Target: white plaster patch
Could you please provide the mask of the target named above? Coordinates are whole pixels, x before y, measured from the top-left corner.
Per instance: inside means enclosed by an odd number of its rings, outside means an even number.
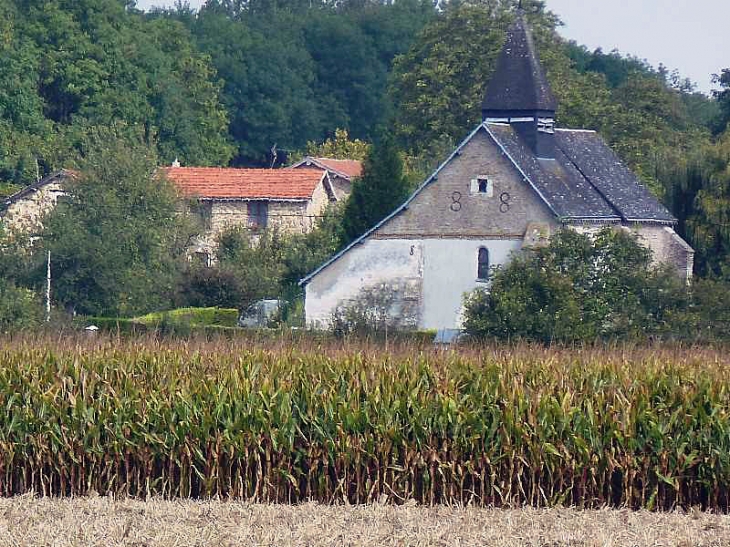
[[[383,284],[405,286],[404,298],[412,299],[417,297],[420,303],[420,312],[417,324],[421,329],[459,328],[461,324],[463,294],[485,284],[477,280],[477,259],[480,246],[487,248],[490,256],[490,264],[494,266],[507,263],[512,253],[520,250],[522,239],[460,239],[368,239],[361,245],[355,247],[312,279],[306,288],[305,310],[308,326],[316,328],[328,328],[335,308],[356,299],[363,289]]]

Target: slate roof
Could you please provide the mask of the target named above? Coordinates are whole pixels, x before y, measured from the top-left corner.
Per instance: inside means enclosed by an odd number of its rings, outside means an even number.
[[[327,170],[347,179],[353,179],[361,176],[362,172],[362,162],[355,160],[347,160],[319,157],[312,157],[308,156],[291,166],[293,168],[313,165]]]
[[[553,94],[539,60],[529,27],[521,13],[507,32],[507,39],[498,59],[495,71],[488,85],[482,106],[484,116],[498,116],[500,112],[543,111],[553,112],[557,110],[557,101]]]
[[[213,199],[232,200],[278,200],[303,201],[311,199],[315,189],[326,176],[326,172],[316,168],[251,169],[202,167],[168,167],[163,169],[166,175],[181,191],[187,197],[209,200]]]
[[[618,157],[595,131],[580,131],[558,130],[556,134],[556,143],[566,156],[575,164],[582,174],[621,215],[624,221],[652,221],[673,224],[677,221],[670,213],[638,178]]]
[[[407,210],[410,203],[428,186],[438,180],[439,173],[454,159],[479,131],[485,131],[555,215],[562,221],[613,222],[640,222],[670,225],[675,224],[676,220],[621,162],[595,131],[556,129],[556,160],[540,160],[509,125],[483,122],[472,131],[440,166],[429,176],[403,204],[361,236],[353,241],[308,275],[299,281],[300,286],[306,285],[318,274],[366,239],[393,218]],[[604,168],[611,174],[601,175]]]
[[[664,224],[673,224],[677,221],[621,161],[596,132],[583,130],[555,130],[555,160],[538,159],[510,125],[486,123],[485,128],[557,217],[566,220],[649,222]]]

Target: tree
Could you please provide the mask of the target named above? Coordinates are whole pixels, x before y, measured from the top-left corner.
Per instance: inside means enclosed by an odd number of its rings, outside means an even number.
[[[256,300],[267,298],[272,299],[281,297],[281,280],[284,269],[282,256],[286,240],[277,230],[267,230],[255,235],[246,228],[230,228],[218,237],[217,263],[210,267],[193,264],[187,269],[180,293],[180,305],[199,306],[215,306],[245,309]]]
[[[334,137],[326,139],[323,143],[319,144],[313,141],[308,142],[306,148],[306,155],[317,157],[323,157],[339,159],[365,160],[370,149],[370,145],[366,142],[358,139],[350,139],[349,132],[345,129],[335,129]]]
[[[0,279],[0,332],[6,332],[16,330],[31,328],[40,324],[42,319],[42,308],[39,300],[34,292],[26,288],[18,287],[11,281]]]
[[[720,137],[717,143],[704,148],[701,174],[703,180],[694,200],[694,214],[687,219],[687,231],[690,236],[690,240],[698,253],[700,274],[721,276],[730,281],[730,129]]]
[[[145,128],[147,144],[157,147],[162,162],[170,162],[177,157],[186,164],[217,165],[228,163],[233,152],[228,136],[228,116],[219,99],[221,85],[209,59],[195,48],[190,32],[181,22],[146,16],[116,0],[50,0],[46,2],[22,2],[18,0],[1,0],[0,6],[0,80],[4,82],[0,93],[0,180],[27,184],[52,171],[69,166],[78,154],[86,134],[94,127],[105,127],[120,121]]]
[[[43,257],[46,250],[51,252],[54,281],[53,293],[58,303],[84,314],[103,315],[131,315],[169,307],[184,257],[184,250],[192,231],[183,215],[179,215],[180,206],[174,187],[157,172],[157,160],[138,134],[126,132],[123,127],[114,127],[107,130],[96,130],[89,136],[79,168],[79,177],[66,188],[68,194],[47,218],[42,236],[41,252],[33,255]],[[40,285],[44,272],[43,264],[37,264],[35,279]]]
[[[409,186],[406,178],[403,173],[403,163],[390,138],[386,138],[374,144],[364,163],[362,178],[355,180],[351,193],[345,205],[343,216],[343,228],[346,242],[352,241],[367,231],[404,202],[409,193]]]
[[[21,263],[26,253],[20,248],[22,245],[17,238],[9,239],[0,223],[0,333],[18,329],[25,329],[38,325],[41,321],[41,304],[35,293],[28,289],[17,285],[16,280],[22,269]]]
[[[562,341],[589,341],[604,338],[641,338],[670,331],[687,305],[686,289],[673,271],[651,266],[651,252],[639,243],[633,235],[620,229],[605,228],[592,237],[567,229],[553,236],[548,247],[515,257],[508,265],[495,271],[489,291],[477,290],[466,298],[465,327],[468,333],[477,337],[522,338],[545,342]]]
[[[719,75],[714,75],[713,82],[720,85],[721,90],[713,92],[721,110],[721,116],[717,124],[717,133],[724,131],[727,128],[730,121],[730,68],[724,68]]]

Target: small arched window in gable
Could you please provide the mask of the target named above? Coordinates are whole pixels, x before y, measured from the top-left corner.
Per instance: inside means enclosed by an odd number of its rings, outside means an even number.
[[[485,280],[489,278],[489,270],[490,266],[489,261],[489,253],[488,249],[484,247],[480,247],[478,253],[478,264],[477,279],[481,280]]]

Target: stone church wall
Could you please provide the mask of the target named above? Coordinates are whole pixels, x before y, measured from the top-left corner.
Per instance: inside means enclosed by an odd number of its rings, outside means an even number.
[[[652,225],[635,225],[630,228],[638,234],[639,240],[651,250],[653,254],[654,263],[661,263],[669,265],[676,270],[678,275],[689,282],[691,281],[694,264],[694,251],[670,226]]]
[[[523,181],[514,167],[485,132],[480,131],[438,175],[438,179],[425,188],[409,206],[408,210],[395,217],[378,230],[375,237],[380,238],[417,236],[422,237],[473,237],[522,238],[529,223],[544,223],[548,225],[557,225],[551,212],[540,200],[527,182]],[[489,180],[488,192],[480,193],[472,181],[482,176]]]

